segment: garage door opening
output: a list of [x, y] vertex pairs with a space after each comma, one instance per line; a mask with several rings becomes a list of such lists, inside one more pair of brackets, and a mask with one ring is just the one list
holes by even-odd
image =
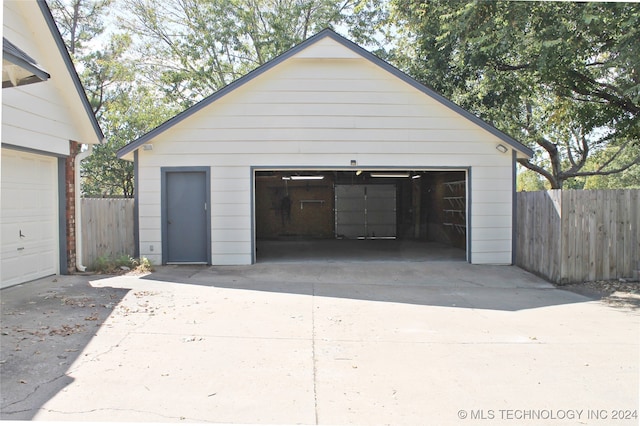
[[467, 260], [467, 171], [373, 170], [316, 171], [304, 170], [255, 171], [255, 252], [257, 262], [314, 260], [321, 261], [350, 260], [412, 260], [416, 261], [437, 260]]

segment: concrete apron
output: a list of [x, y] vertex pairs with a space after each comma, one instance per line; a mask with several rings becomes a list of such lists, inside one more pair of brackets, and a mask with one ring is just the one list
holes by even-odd
[[2, 419], [232, 423], [259, 424], [612, 424], [637, 424], [639, 377], [639, 316], [633, 311], [616, 309], [573, 293], [562, 291], [516, 267], [476, 266], [460, 262], [434, 262], [336, 263], [326, 264], [259, 264], [248, 267], [160, 267], [156, 273], [142, 277], [56, 277], [2, 291]]

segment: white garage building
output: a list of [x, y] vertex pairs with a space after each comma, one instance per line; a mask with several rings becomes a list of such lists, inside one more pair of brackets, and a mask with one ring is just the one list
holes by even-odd
[[0, 266], [0, 288], [55, 274], [65, 273], [75, 269], [75, 211], [76, 197], [75, 162], [80, 144], [99, 144], [103, 137], [67, 51], [45, 1], [3, 1], [3, 67], [0, 200], [0, 235], [1, 239]]
[[447, 244], [462, 250], [468, 262], [480, 264], [513, 264], [515, 175], [516, 159], [532, 156], [531, 150], [333, 31], [325, 30], [190, 108], [120, 150], [118, 156], [135, 162], [139, 252], [157, 264], [176, 263], [201, 263], [217, 265], [250, 264], [260, 259], [255, 250], [261, 240], [410, 240]]

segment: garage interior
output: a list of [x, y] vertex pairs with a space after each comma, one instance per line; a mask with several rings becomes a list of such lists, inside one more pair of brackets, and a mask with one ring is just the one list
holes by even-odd
[[314, 261], [408, 260], [413, 261], [440, 260], [466, 260], [467, 210], [466, 171], [344, 170], [340, 171], [276, 170], [274, 171], [255, 171], [256, 262]]

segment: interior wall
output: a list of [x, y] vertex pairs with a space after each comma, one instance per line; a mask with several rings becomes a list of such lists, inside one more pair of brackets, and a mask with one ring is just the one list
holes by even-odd
[[261, 239], [335, 239], [335, 203], [334, 184], [368, 185], [375, 184], [396, 184], [397, 239], [439, 242], [462, 249], [466, 249], [466, 174], [462, 171], [430, 171], [418, 172], [419, 178], [413, 179], [379, 179], [369, 178], [367, 171], [358, 175], [353, 171], [315, 172], [325, 176], [323, 180], [309, 181], [282, 180], [282, 176], [289, 177], [293, 172], [258, 172], [255, 181], [256, 217], [256, 238]]
[[315, 181], [303, 181], [283, 180], [282, 177], [290, 175], [286, 173], [276, 173], [267, 175], [260, 175], [256, 180], [256, 235], [258, 239], [307, 238], [313, 239], [334, 238], [334, 211], [333, 178], [329, 173], [323, 180]]

